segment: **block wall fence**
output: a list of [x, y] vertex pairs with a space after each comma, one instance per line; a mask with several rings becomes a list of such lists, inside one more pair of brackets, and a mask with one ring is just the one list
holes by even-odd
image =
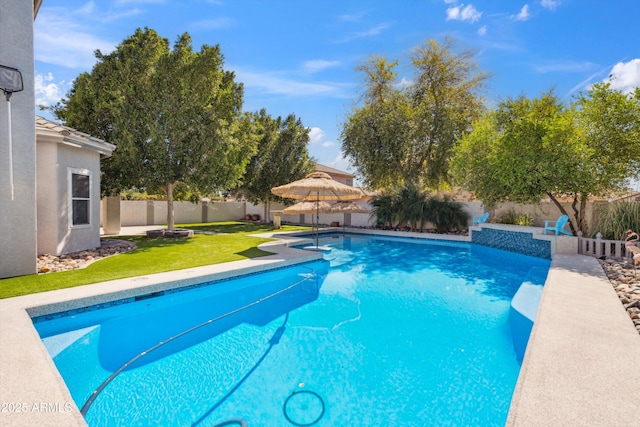
[[[195, 203], [174, 201], [175, 223], [199, 223], [244, 220], [247, 215], [259, 215], [261, 222], [272, 222], [274, 217], [274, 211], [281, 211], [286, 206], [279, 204], [270, 204], [268, 213], [263, 204], [254, 204], [242, 201], [218, 202], [203, 202]], [[121, 200], [119, 204], [120, 226], [164, 225], [167, 221], [167, 201], [143, 201]], [[544, 202], [538, 205], [525, 205], [510, 203], [506, 203], [490, 213], [489, 221], [503, 213], [513, 209], [519, 214], [528, 213], [534, 220], [534, 226], [542, 227], [545, 220], [556, 220], [561, 214], [560, 210], [552, 203]], [[375, 220], [368, 214], [319, 214], [319, 224], [329, 225], [336, 222], [341, 226], [344, 225], [356, 227], [370, 227], [375, 225]], [[307, 214], [305, 215], [282, 215], [281, 220], [286, 223], [308, 224], [315, 223], [315, 215]], [[482, 215], [485, 210], [481, 202], [462, 202], [464, 210], [468, 213], [470, 217]], [[588, 223], [592, 223], [594, 214], [600, 206], [607, 202], [588, 202], [586, 217]], [[101, 221], [105, 222], [107, 199], [102, 199], [102, 216]], [[573, 213], [570, 203], [565, 203], [564, 207], [572, 218]], [[362, 205], [369, 206], [366, 202], [361, 202]]]

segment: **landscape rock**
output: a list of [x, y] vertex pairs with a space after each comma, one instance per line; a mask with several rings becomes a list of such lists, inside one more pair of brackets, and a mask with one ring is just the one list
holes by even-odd
[[608, 258], [600, 261], [602, 267], [610, 282], [638, 332], [640, 335], [640, 275], [633, 267], [630, 261], [625, 259], [621, 260]]
[[55, 272], [66, 271], [83, 268], [98, 260], [102, 259], [106, 257], [130, 251], [138, 247], [133, 243], [125, 240], [109, 239], [101, 239], [101, 247], [90, 250], [86, 250], [57, 256], [46, 254], [38, 256], [37, 263], [37, 272], [40, 274]]

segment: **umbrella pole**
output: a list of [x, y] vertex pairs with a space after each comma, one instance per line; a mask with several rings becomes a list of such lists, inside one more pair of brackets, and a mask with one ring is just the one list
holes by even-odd
[[319, 245], [319, 192], [317, 192], [316, 207], [316, 249], [318, 249]]

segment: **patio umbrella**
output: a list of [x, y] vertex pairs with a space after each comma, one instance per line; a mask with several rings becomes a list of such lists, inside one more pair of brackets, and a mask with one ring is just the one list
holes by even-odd
[[[362, 197], [362, 193], [359, 189], [339, 183], [331, 178], [328, 174], [321, 172], [313, 172], [302, 179], [280, 186], [271, 189], [272, 193], [284, 198], [290, 198], [299, 200], [312, 201], [316, 203], [316, 228], [319, 220], [320, 201], [353, 200]], [[316, 233], [316, 249], [318, 249], [318, 238]]]
[[310, 201], [302, 201], [286, 208], [282, 210], [282, 214], [311, 214], [316, 213], [317, 209], [321, 212], [331, 212], [332, 206], [328, 202], [322, 201], [318, 203]]
[[[338, 201], [331, 206], [331, 213], [341, 213], [345, 214], [349, 213], [369, 213], [372, 211], [367, 208], [352, 201]], [[343, 216], [343, 234], [345, 227], [345, 221]]]
[[[317, 202], [309, 201], [303, 201], [295, 204], [286, 208], [281, 212], [284, 214], [311, 214], [322, 212], [322, 213], [326, 213], [331, 211], [331, 206], [328, 202], [324, 201]], [[312, 229], [314, 224], [312, 215]]]

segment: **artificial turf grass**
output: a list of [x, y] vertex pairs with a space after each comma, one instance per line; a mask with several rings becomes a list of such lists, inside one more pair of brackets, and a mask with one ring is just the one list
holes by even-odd
[[[257, 249], [258, 245], [272, 239], [255, 237], [247, 234], [273, 231], [269, 225], [246, 223], [226, 222], [206, 224], [181, 224], [179, 228], [191, 228], [220, 234], [197, 234], [190, 238], [158, 238], [150, 239], [145, 236], [118, 236], [118, 239], [132, 241], [138, 246], [136, 250], [99, 260], [82, 269], [44, 274], [36, 274], [5, 279], [0, 279], [0, 298], [6, 298], [34, 293], [66, 288], [112, 280], [215, 264], [269, 255], [272, 253]], [[304, 230], [310, 227], [285, 226], [280, 231]]]

